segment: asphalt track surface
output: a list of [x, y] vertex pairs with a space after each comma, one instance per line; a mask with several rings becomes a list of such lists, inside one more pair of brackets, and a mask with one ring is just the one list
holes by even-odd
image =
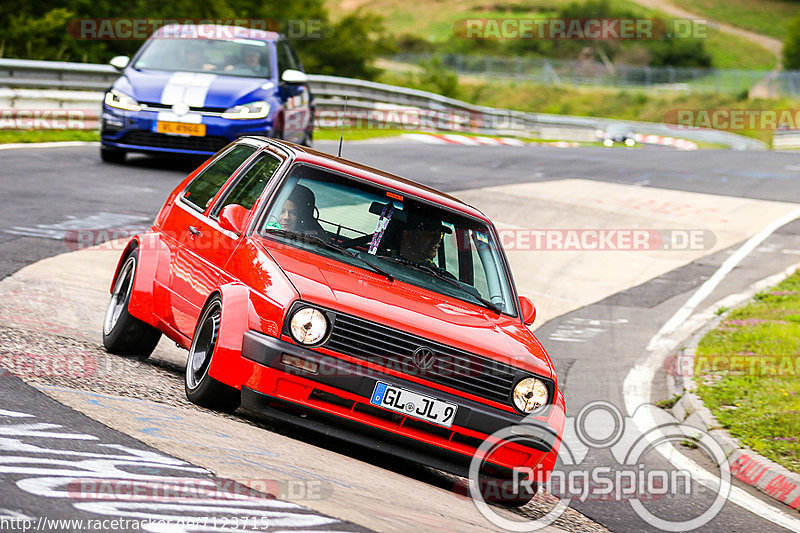
[[[394, 144], [347, 143], [344, 150], [345, 157], [391, 171], [447, 191], [538, 181], [575, 178], [739, 197], [800, 203], [800, 156], [788, 154], [716, 151], [680, 152], [661, 150], [583, 149], [438, 146]], [[96, 147], [75, 147], [0, 151], [0, 279], [40, 259], [75, 249], [68, 241], [70, 228], [146, 226], [160, 207], [168, 191], [196, 165], [196, 161], [132, 158], [124, 167], [100, 163]], [[553, 357], [571, 416], [593, 401], [606, 400], [623, 410], [622, 383], [628, 371], [641, 357], [650, 338], [690, 295], [732, 253], [728, 249], [550, 321], [535, 332]], [[703, 305], [708, 305], [798, 261], [800, 223], [781, 228], [732, 272]], [[657, 531], [637, 516], [626, 502], [588, 501], [571, 505], [613, 531]], [[777, 526], [729, 502], [704, 531], [778, 531]], [[647, 504], [654, 513], [677, 520], [703, 506], [711, 495], [698, 491], [694, 501], [663, 499]], [[31, 398], [26, 405], [42, 405], [36, 417], [59, 419], [57, 407], [26, 386], [4, 376], [3, 396]], [[564, 343], [562, 332], [588, 320], [599, 321], [590, 339]], [[580, 467], [614, 464], [615, 459], [607, 449], [591, 450]], [[6, 483], [1, 501], [20, 510], [24, 494], [12, 494]], [[95, 424], [74, 413], [67, 427], [73, 431], [82, 424]], [[656, 456], [647, 463], [651, 468], [669, 468]], [[667, 394], [657, 386], [664, 376], [657, 376], [654, 394], [657, 399]], [[318, 143], [320, 148], [333, 151], [335, 143]], [[68, 514], [64, 505], [50, 515]], [[118, 433], [114, 438], [134, 440]], [[106, 222], [108, 226], [88, 225]]]
[[[8, 373], [1, 375], [2, 405], [0, 412], [0, 472], [4, 481], [0, 509], [0, 529], [4, 531], [163, 531], [161, 521], [181, 519], [189, 526], [215, 528], [238, 526], [240, 530], [255, 529], [268, 521], [286, 530], [323, 531], [369, 531], [363, 527], [320, 514], [298, 505], [275, 500], [267, 491], [259, 492], [214, 476], [208, 471], [162, 453], [123, 433], [112, 430], [80, 413], [65, 407]], [[132, 494], [134, 486], [143, 493], [136, 501], [124, 498], [113, 502], [108, 493]], [[242, 495], [250, 497], [250, 501], [242, 502]], [[240, 518], [244, 516], [252, 517], [248, 523]]]

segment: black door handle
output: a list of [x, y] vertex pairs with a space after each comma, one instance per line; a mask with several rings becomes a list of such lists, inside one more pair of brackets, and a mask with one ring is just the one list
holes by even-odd
[[189, 226], [189, 228], [188, 228], [190, 232], [193, 236], [199, 236], [201, 233], [199, 229], [197, 227], [193, 226]]

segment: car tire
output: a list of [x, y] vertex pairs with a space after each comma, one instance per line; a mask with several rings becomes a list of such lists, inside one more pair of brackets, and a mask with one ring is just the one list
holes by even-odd
[[524, 506], [534, 498], [538, 492], [539, 487], [539, 483], [533, 483], [529, 486], [514, 486], [511, 479], [485, 475], [481, 474], [480, 478], [479, 485], [484, 501], [498, 505], [511, 508], [520, 508]]
[[199, 319], [188, 355], [185, 374], [185, 390], [187, 399], [193, 403], [208, 408], [225, 412], [234, 412], [240, 403], [240, 391], [210, 377], [208, 372], [215, 349], [222, 317], [221, 313], [222, 309], [220, 296], [215, 296], [206, 305]]
[[103, 162], [120, 164], [124, 162], [128, 153], [124, 150], [112, 148], [107, 148], [103, 147], [100, 151], [101, 158]]
[[498, 505], [511, 508], [521, 508], [528, 504], [536, 495], [538, 491], [538, 485], [536, 485], [536, 490], [532, 492], [527, 490], [514, 496], [499, 499], [494, 502]]
[[158, 329], [131, 315], [128, 310], [132, 288], [138, 264], [138, 247], [128, 253], [116, 278], [103, 323], [103, 345], [108, 352], [122, 356], [131, 357], [135, 356], [144, 359], [150, 356], [159, 341], [161, 333]]

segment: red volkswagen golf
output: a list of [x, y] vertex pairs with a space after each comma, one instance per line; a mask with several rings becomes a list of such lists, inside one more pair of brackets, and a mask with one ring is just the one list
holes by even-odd
[[526, 326], [534, 322], [535, 310], [529, 299], [518, 296], [494, 226], [482, 213], [452, 197], [392, 174], [296, 145], [259, 137], [246, 137], [234, 142], [187, 177], [169, 196], [150, 231], [131, 238], [118, 264], [103, 328], [104, 345], [110, 353], [148, 357], [163, 334], [189, 350], [184, 387], [189, 400], [205, 407], [231, 411], [238, 407], [464, 476], [477, 447], [492, 433], [510, 426], [536, 428], [528, 437], [496, 447], [483, 461], [485, 471], [496, 477], [509, 477], [516, 466], [539, 472], [540, 483], [553, 468], [564, 423], [564, 399], [548, 354]]

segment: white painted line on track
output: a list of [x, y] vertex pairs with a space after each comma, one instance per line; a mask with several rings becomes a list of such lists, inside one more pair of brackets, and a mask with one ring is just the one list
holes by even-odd
[[[775, 231], [786, 224], [800, 218], [800, 209], [796, 209], [775, 220], [749, 239], [732, 255], [717, 270], [662, 327], [651, 339], [647, 347], [648, 355], [645, 360], [630, 370], [623, 383], [623, 396], [626, 409], [641, 432], [652, 442], [656, 439], [658, 431], [653, 431], [657, 424], [650, 409], [639, 409], [651, 402], [652, 383], [656, 373], [671, 350], [695, 329], [710, 319], [720, 302], [693, 316], [695, 310], [714, 290], [735, 267]], [[800, 520], [757, 498], [739, 487], [731, 486], [728, 500], [784, 528], [800, 532]], [[694, 479], [707, 486], [714, 486], [716, 477], [682, 454], [672, 444], [666, 443], [656, 448], [662, 456], [676, 468], [691, 471]], [[746, 292], [729, 296], [722, 300], [729, 304], [735, 301], [743, 301], [758, 290], [774, 284], [796, 269], [793, 267], [756, 283]]]
[[58, 142], [24, 143], [16, 143], [0, 144], [0, 150], [5, 150], [27, 148], [52, 148], [67, 147], [90, 146], [100, 146], [100, 141], [60, 141]]
[[759, 245], [778, 229], [788, 223], [800, 218], [800, 207], [777, 219], [753, 236], [721, 265], [719, 269], [712, 275], [672, 317], [649, 342], [647, 350], [651, 352], [663, 347], [664, 343], [669, 343], [667, 337], [673, 333], [682, 324], [686, 321], [700, 303], [706, 299], [727, 275], [734, 268]]

